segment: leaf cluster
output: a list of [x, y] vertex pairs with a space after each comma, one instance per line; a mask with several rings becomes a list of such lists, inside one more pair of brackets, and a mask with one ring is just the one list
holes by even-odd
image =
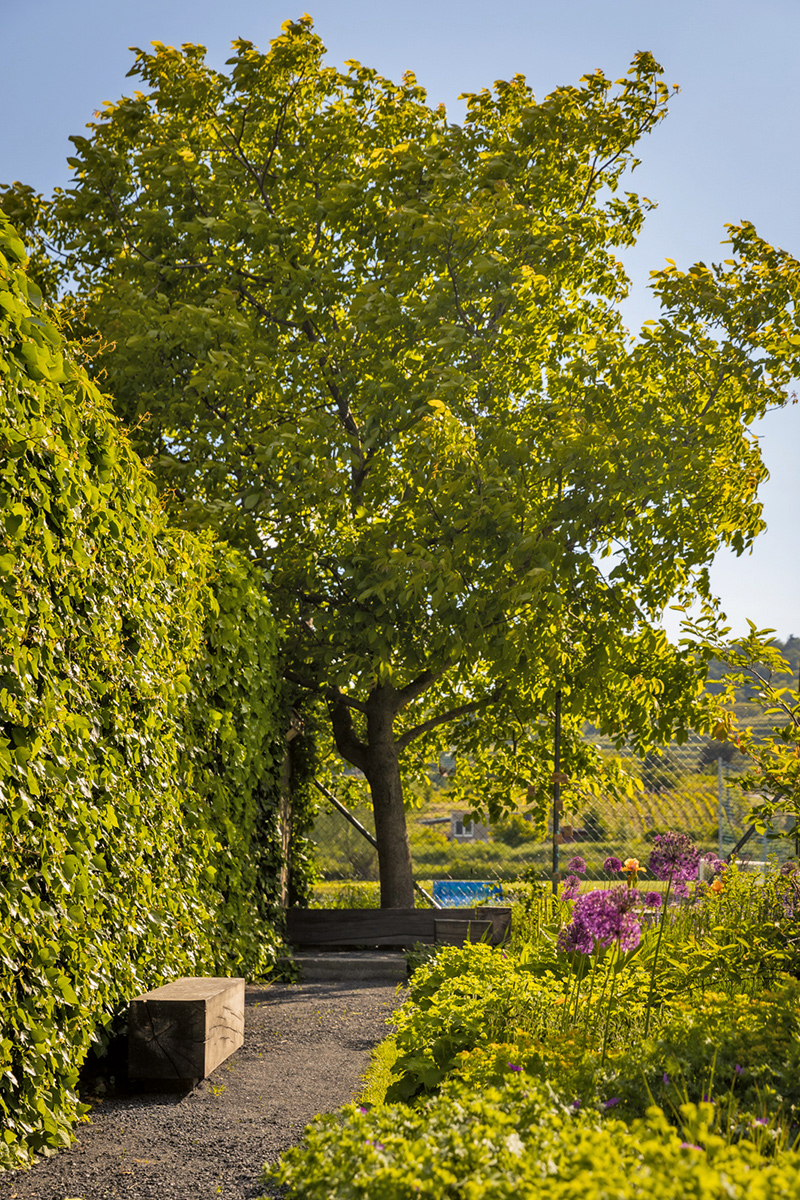
[[[727, 665], [725, 673], [715, 684], [713, 700], [715, 711], [714, 737], [721, 742], [733, 742], [747, 761], [747, 770], [735, 781], [752, 802], [751, 818], [758, 832], [781, 836], [773, 827], [782, 818], [789, 818], [783, 835], [797, 838], [800, 833], [800, 692], [780, 645], [775, 643], [772, 629], [758, 630], [751, 621], [747, 637], [734, 643], [727, 642], [728, 628], [710, 628], [706, 621], [685, 621], [686, 643], [692, 642], [700, 651]], [[751, 724], [754, 707], [762, 719]], [[741, 702], [742, 694], [748, 698], [746, 704]]]

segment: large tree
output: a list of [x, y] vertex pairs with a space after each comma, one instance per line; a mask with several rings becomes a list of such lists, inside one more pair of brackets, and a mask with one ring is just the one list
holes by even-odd
[[[237, 40], [227, 75], [210, 69], [199, 46], [138, 51], [132, 72], [145, 88], [107, 109], [75, 144], [74, 180], [50, 210], [71, 274], [73, 320], [98, 333], [91, 360], [180, 520], [214, 525], [260, 560], [289, 638], [289, 675], [326, 699], [337, 749], [370, 782], [385, 905], [410, 905], [413, 897], [401, 768], [446, 746], [463, 749], [462, 764], [489, 762], [481, 799], [495, 812], [516, 784], [539, 796], [554, 770], [549, 731], [558, 693], [567, 732], [585, 719], [641, 748], [682, 728], [691, 716], [697, 673], [689, 652], [671, 648], [657, 625], [670, 598], [708, 597], [707, 567], [720, 544], [744, 550], [763, 526], [756, 490], [765, 473], [750, 423], [770, 406], [783, 403], [800, 346], [794, 303], [800, 281], [798, 263], [763, 243], [749, 224], [730, 229], [731, 258], [716, 267], [668, 268], [653, 277], [662, 313], [633, 340], [619, 317], [628, 282], [615, 253], [634, 243], [649, 202], [620, 187], [635, 164], [636, 143], [664, 117], [668, 91], [650, 54], [638, 54], [627, 76], [613, 85], [600, 71], [537, 102], [521, 75], [469, 97], [462, 126], [429, 105], [411, 74], [398, 86], [355, 62], [342, 72], [323, 63], [324, 48], [306, 19], [287, 23], [266, 54]], [[588, 767], [575, 741], [574, 774]]]

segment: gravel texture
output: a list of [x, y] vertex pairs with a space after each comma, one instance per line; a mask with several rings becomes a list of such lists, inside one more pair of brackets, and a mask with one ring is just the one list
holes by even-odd
[[90, 1123], [77, 1127], [77, 1141], [71, 1148], [35, 1164], [30, 1170], [0, 1173], [0, 1200], [212, 1200], [249, 1200], [266, 1194], [260, 1171], [300, 1139], [303, 1129], [317, 1113], [331, 1110], [355, 1097], [373, 1046], [388, 1034], [387, 1021], [403, 997], [395, 986], [319, 982], [246, 988], [245, 1045], [188, 1095], [107, 1096], [94, 1104]]

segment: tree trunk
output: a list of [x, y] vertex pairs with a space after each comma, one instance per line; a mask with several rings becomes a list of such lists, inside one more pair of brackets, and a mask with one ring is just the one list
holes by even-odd
[[[382, 908], [414, 908], [414, 887], [410, 849], [407, 832], [399, 760], [400, 748], [394, 732], [394, 720], [405, 698], [389, 684], [373, 688], [366, 701], [353, 704], [336, 688], [331, 688], [327, 695], [335, 742], [342, 757], [363, 772], [370, 786], [378, 851]], [[353, 707], [366, 716], [367, 736], [365, 741], [357, 735], [352, 718]]]
[[368, 734], [364, 769], [371, 791], [378, 851], [382, 908], [414, 908], [414, 890], [411, 855], [408, 838], [399, 763], [399, 752], [393, 729], [395, 711], [393, 689], [378, 688], [372, 693], [367, 704], [367, 722]]

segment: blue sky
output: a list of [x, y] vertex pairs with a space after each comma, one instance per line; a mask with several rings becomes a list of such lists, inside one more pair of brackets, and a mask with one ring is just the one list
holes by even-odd
[[[634, 177], [635, 189], [658, 202], [637, 248], [626, 260], [635, 286], [625, 314], [634, 327], [655, 313], [646, 288], [648, 273], [670, 256], [680, 266], [727, 257], [721, 245], [725, 223], [752, 220], [763, 237], [800, 257], [800, 71], [800, 3], [796, 0], [602, 0], [509, 0], [502, 5], [476, 0], [405, 0], [402, 4], [371, 0], [306, 0], [333, 62], [356, 58], [393, 78], [413, 69], [433, 103], [444, 102], [454, 120], [464, 111], [456, 96], [518, 73], [525, 74], [538, 97], [599, 67], [614, 78], [624, 74], [636, 50], [650, 49], [682, 92], [672, 102], [670, 117], [641, 146], [642, 164]], [[304, 11], [287, 0], [192, 0], [27, 0], [26, 5], [0, 0], [4, 49], [0, 88], [0, 183], [20, 179], [45, 192], [68, 181], [69, 135], [79, 133], [102, 103], [131, 91], [129, 46], [158, 40], [171, 44], [196, 41], [208, 46], [210, 62], [222, 67], [232, 38], [243, 36], [264, 47], [283, 21]], [[800, 404], [767, 416], [758, 430], [771, 476], [762, 493], [769, 528], [748, 557], [719, 556], [711, 578], [735, 632], [745, 627], [747, 617], [786, 636], [800, 633], [800, 555], [796, 548], [800, 517]]]

